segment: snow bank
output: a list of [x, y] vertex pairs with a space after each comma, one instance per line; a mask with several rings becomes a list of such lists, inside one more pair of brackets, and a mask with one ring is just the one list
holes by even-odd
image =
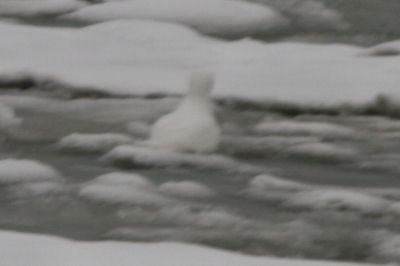
[[93, 180], [82, 187], [79, 192], [80, 196], [89, 200], [94, 201], [112, 204], [156, 205], [156, 206], [170, 203], [172, 201], [165, 197], [160, 195], [149, 181], [140, 175], [116, 172], [97, 177]]
[[61, 139], [57, 144], [58, 148], [62, 151], [73, 152], [90, 153], [105, 152], [115, 147], [120, 145], [132, 143], [133, 139], [128, 135], [112, 133], [92, 134], [86, 134], [74, 133]]
[[315, 189], [317, 190], [296, 193], [290, 196], [283, 204], [286, 207], [303, 208], [315, 210], [326, 210], [349, 211], [357, 211], [366, 214], [373, 214], [382, 213], [388, 206], [388, 201], [377, 197], [366, 194], [353, 191], [349, 191], [336, 189]]
[[182, 181], [178, 182], [174, 181], [170, 181], [162, 184], [161, 184], [159, 188], [161, 192], [165, 193], [168, 195], [186, 198], [206, 198], [211, 197], [215, 194], [214, 193], [210, 188], [202, 184], [192, 181]]
[[[52, 266], [56, 265], [71, 266], [81, 265], [90, 266], [100, 266], [113, 265], [117, 260], [119, 266], [143, 265], [150, 266], [174, 266], [179, 265], [202, 266], [206, 265], [211, 266], [224, 265], [239, 266], [263, 266], [267, 265], [282, 266], [355, 266], [361, 264], [327, 262], [284, 259], [278, 259], [266, 257], [255, 257], [188, 244], [168, 243], [129, 243], [108, 241], [104, 242], [79, 242], [61, 239], [57, 237], [2, 231], [0, 234], [0, 249], [3, 254], [7, 254], [7, 256], [3, 256], [2, 261], [3, 265], [22, 266]], [[21, 250], [24, 250], [24, 256], [21, 256]], [[43, 253], [43, 246], [46, 250], [46, 254]]]
[[60, 178], [60, 176], [56, 170], [49, 166], [37, 161], [31, 160], [4, 159], [6, 160], [0, 160], [0, 184], [11, 184], [15, 183], [37, 181], [52, 180], [56, 180]]
[[10, 16], [23, 17], [46, 16], [55, 16], [65, 14], [76, 10], [81, 7], [85, 6], [84, 1], [74, 0], [2, 0], [0, 3], [0, 16]]
[[310, 135], [319, 137], [330, 138], [346, 138], [351, 136], [355, 134], [354, 130], [350, 128], [344, 126], [323, 122], [294, 121], [288, 121], [266, 121], [262, 122], [255, 126], [254, 131], [259, 134], [266, 134], [289, 135]]
[[16, 116], [13, 109], [1, 103], [0, 104], [0, 130], [5, 131], [16, 127], [20, 125], [22, 121], [22, 119]]
[[287, 20], [274, 10], [265, 6], [241, 1], [217, 0], [169, 0], [168, 2], [161, 0], [138, 0], [134, 1], [123, 1], [109, 2], [85, 7], [63, 17], [66, 19], [90, 22], [100, 22], [112, 20], [129, 19], [159, 20], [177, 23], [192, 27], [204, 33], [233, 36], [246, 36], [255, 33], [263, 33], [281, 28], [287, 25]]
[[214, 95], [224, 97], [238, 97], [258, 101], [270, 101], [305, 105], [310, 106], [333, 105], [345, 103], [364, 104], [370, 101], [379, 93], [398, 95], [398, 86], [400, 79], [396, 72], [400, 67], [395, 59], [390, 57], [383, 58], [363, 57], [357, 56], [365, 49], [351, 46], [290, 43], [263, 43], [248, 39], [230, 42], [201, 36], [183, 26], [159, 22], [139, 21], [115, 21], [78, 29], [44, 28], [0, 23], [0, 36], [9, 36], [0, 40], [0, 76], [34, 77], [39, 88], [44, 81], [54, 80], [68, 88], [79, 90], [94, 88], [116, 94], [142, 95], [161, 92], [169, 94], [186, 92], [188, 78], [192, 69], [198, 67], [208, 68], [216, 73], [216, 83]]
[[140, 167], [154, 167], [158, 168], [173, 167], [184, 167], [206, 169], [217, 169], [232, 172], [258, 172], [262, 171], [260, 168], [233, 160], [229, 158], [218, 155], [201, 155], [175, 152], [141, 147], [124, 145], [126, 146], [120, 146], [115, 148], [102, 157], [102, 161], [118, 166], [131, 168]]
[[333, 144], [315, 142], [317, 143], [308, 143], [296, 145], [285, 150], [286, 155], [325, 161], [340, 162], [347, 162], [356, 160], [359, 156], [358, 152], [354, 149], [350, 147], [344, 147]]

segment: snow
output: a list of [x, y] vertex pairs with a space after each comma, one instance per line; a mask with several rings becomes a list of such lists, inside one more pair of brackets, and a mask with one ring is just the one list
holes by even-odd
[[259, 134], [265, 134], [288, 135], [310, 135], [319, 137], [330, 138], [346, 138], [355, 134], [354, 130], [350, 128], [344, 126], [323, 122], [294, 121], [286, 120], [288, 121], [266, 121], [262, 122], [255, 126], [254, 131]]
[[332, 189], [323, 188], [319, 189], [316, 189], [312, 191], [299, 192], [291, 195], [287, 199], [283, 204], [285, 207], [304, 208], [314, 210], [325, 210], [348, 211], [355, 211], [367, 214], [378, 214], [385, 210], [388, 206], [389, 202], [378, 197], [354, 191], [342, 189]]
[[55, 16], [65, 14], [76, 10], [81, 7], [85, 6], [84, 1], [74, 0], [2, 0], [0, 3], [0, 16], [13, 16], [22, 17], [45, 16]]
[[[16, 266], [52, 266], [56, 265], [71, 266], [81, 265], [90, 266], [102, 266], [111, 265], [118, 261], [118, 266], [133, 265], [160, 266], [174, 266], [178, 265], [203, 266], [218, 266], [222, 265], [241, 266], [263, 266], [267, 265], [280, 266], [341, 266], [354, 266], [363, 264], [299, 260], [283, 259], [279, 259], [267, 257], [255, 257], [194, 245], [173, 243], [169, 242], [161, 243], [134, 243], [109, 241], [97, 242], [80, 242], [63, 239], [56, 237], [13, 232], [2, 231], [0, 234], [0, 249], [2, 254], [8, 254], [2, 257], [2, 263], [5, 265]], [[21, 250], [23, 250], [23, 256], [21, 256]]]
[[120, 145], [132, 143], [133, 139], [128, 135], [112, 133], [91, 134], [74, 133], [63, 138], [58, 142], [57, 146], [61, 151], [74, 152], [88, 153], [99, 152], [105, 152], [115, 147]]
[[205, 169], [209, 169], [222, 170], [230, 172], [258, 172], [263, 171], [257, 167], [236, 161], [227, 157], [213, 154], [208, 155], [192, 154], [153, 149], [149, 148], [125, 145], [114, 148], [102, 157], [102, 161], [118, 166], [130, 168], [143, 167], [165, 168], [172, 167], [183, 167]]
[[192, 74], [187, 94], [178, 107], [174, 111], [159, 118], [153, 125], [150, 136], [147, 144], [152, 147], [174, 151], [185, 152], [206, 153], [215, 151], [218, 147], [220, 139], [221, 131], [213, 112], [213, 106], [209, 95], [214, 85], [214, 77], [213, 73], [202, 71], [197, 71]]
[[11, 184], [23, 182], [41, 181], [50, 180], [58, 180], [60, 177], [59, 173], [53, 168], [40, 162], [32, 160], [4, 159], [6, 160], [0, 160], [0, 184]]
[[82, 187], [79, 192], [80, 196], [91, 201], [113, 204], [122, 204], [145, 205], [156, 206], [170, 203], [172, 201], [157, 192], [156, 188], [145, 178], [139, 175], [117, 172], [101, 175], [83, 186]]
[[22, 119], [16, 116], [14, 110], [11, 108], [1, 103], [0, 104], [0, 130], [5, 131], [15, 128], [18, 126], [22, 123]]
[[214, 196], [214, 192], [208, 187], [204, 185], [197, 182], [191, 181], [170, 181], [164, 183], [159, 186], [160, 191], [168, 195], [173, 196], [187, 198], [206, 198]]
[[52, 80], [74, 89], [93, 88], [117, 94], [140, 95], [161, 92], [171, 94], [184, 92], [192, 69], [200, 66], [216, 72], [215, 96], [236, 97], [259, 101], [270, 101], [308, 105], [333, 105], [346, 103], [363, 104], [370, 101], [379, 93], [398, 96], [398, 86], [400, 78], [397, 74], [399, 67], [394, 57], [377, 58], [358, 56], [366, 49], [338, 44], [330, 45], [290, 43], [264, 43], [248, 39], [236, 41], [224, 41], [202, 36], [183, 26], [161, 22], [137, 21], [115, 21], [78, 29], [62, 29], [46, 28], [0, 23], [0, 35], [9, 37], [0, 40], [0, 77], [34, 77], [39, 86], [44, 81]]
[[137, 0], [135, 1], [119, 1], [106, 3], [84, 7], [73, 13], [66, 15], [63, 18], [75, 21], [98, 22], [102, 22], [112, 20], [129, 19], [136, 20], [155, 20], [172, 22], [181, 24], [192, 27], [203, 33], [233, 36], [246, 36], [255, 33], [263, 33], [280, 28], [285, 27], [288, 21], [277, 12], [270, 8], [261, 5], [240, 1], [218, 0], [169, 0], [168, 2], [161, 0]]

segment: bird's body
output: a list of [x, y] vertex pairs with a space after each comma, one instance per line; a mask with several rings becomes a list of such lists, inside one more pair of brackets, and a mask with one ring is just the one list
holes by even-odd
[[158, 119], [153, 126], [150, 137], [149, 144], [154, 147], [176, 151], [202, 153], [214, 151], [218, 146], [220, 139], [220, 128], [214, 116], [211, 100], [209, 96], [213, 86], [213, 75], [205, 72], [197, 72], [192, 75], [189, 89], [186, 96], [177, 108], [172, 112]]

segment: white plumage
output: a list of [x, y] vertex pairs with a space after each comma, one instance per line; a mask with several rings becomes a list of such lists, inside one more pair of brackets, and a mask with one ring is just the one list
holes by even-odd
[[212, 103], [210, 98], [210, 94], [214, 85], [214, 74], [203, 71], [197, 71], [192, 74], [188, 91], [186, 96], [176, 110], [158, 119], [153, 126], [151, 133], [150, 139], [148, 143], [153, 147], [177, 151], [201, 153], [210, 152], [214, 151], [218, 146], [220, 139], [220, 128], [214, 116]]

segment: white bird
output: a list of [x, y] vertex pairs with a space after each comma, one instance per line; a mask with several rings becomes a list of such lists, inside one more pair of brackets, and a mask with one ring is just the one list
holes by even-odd
[[210, 94], [214, 85], [214, 74], [204, 71], [197, 71], [192, 74], [187, 94], [178, 107], [172, 112], [158, 119], [153, 126], [148, 144], [153, 147], [175, 151], [201, 153], [211, 152], [217, 149], [220, 141], [221, 130], [214, 115], [212, 101], [211, 103]]

